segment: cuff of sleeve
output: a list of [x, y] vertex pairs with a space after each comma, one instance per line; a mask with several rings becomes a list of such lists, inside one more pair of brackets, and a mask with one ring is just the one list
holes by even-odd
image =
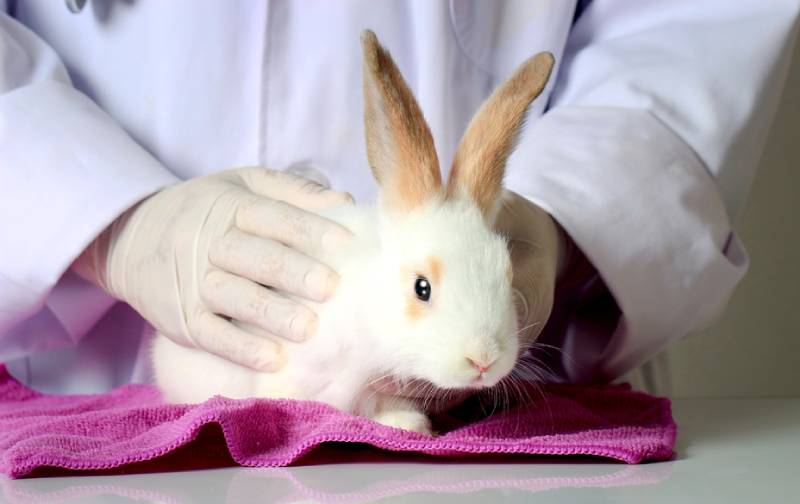
[[[526, 131], [508, 164], [507, 187], [533, 201], [553, 216], [592, 262], [623, 313], [612, 335], [587, 334], [569, 330], [564, 343], [576, 351], [565, 364], [573, 377], [590, 375], [607, 379], [620, 375], [657, 354], [669, 341], [705, 326], [722, 312], [733, 290], [747, 269], [747, 255], [733, 234], [723, 202], [711, 176], [690, 148], [664, 124], [645, 111], [615, 108], [561, 107], [546, 113]], [[593, 355], [580, 355], [580, 338], [593, 338]], [[607, 338], [600, 355], [596, 355], [598, 339]], [[580, 369], [583, 363], [595, 369]]]
[[[92, 101], [69, 86], [53, 82], [43, 82], [0, 95], [0, 190], [0, 234], [10, 246], [0, 247], [0, 332], [40, 309], [45, 297], [74, 260], [99, 232], [130, 206], [163, 186], [177, 182], [177, 178], [148, 153]], [[83, 327], [86, 322], [66, 321], [65, 327]], [[55, 307], [54, 312], [65, 316], [76, 311]]]

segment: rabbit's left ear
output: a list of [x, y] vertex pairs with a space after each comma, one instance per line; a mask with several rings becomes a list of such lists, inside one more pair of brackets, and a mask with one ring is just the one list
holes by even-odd
[[381, 46], [372, 31], [364, 30], [361, 38], [363, 53], [363, 89], [365, 104], [365, 126], [368, 161], [379, 186], [382, 201], [392, 209], [404, 211], [414, 208], [438, 195], [441, 189], [441, 178], [437, 155], [429, 128], [417, 103], [389, 53]]
[[455, 155], [446, 190], [447, 197], [468, 196], [478, 205], [487, 221], [492, 222], [499, 208], [503, 178], [508, 157], [513, 149], [528, 106], [543, 91], [555, 62], [551, 53], [542, 52], [523, 62], [505, 82], [493, 92], [476, 113], [461, 140]]

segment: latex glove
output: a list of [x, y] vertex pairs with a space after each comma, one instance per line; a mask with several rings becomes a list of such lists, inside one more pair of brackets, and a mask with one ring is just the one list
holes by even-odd
[[520, 352], [525, 352], [536, 339], [546, 324], [553, 307], [556, 280], [563, 272], [570, 241], [564, 232], [547, 212], [525, 198], [511, 191], [505, 190], [501, 209], [496, 219], [494, 229], [509, 240], [509, 247], [513, 271], [512, 287], [515, 295], [519, 329]]
[[314, 213], [329, 206], [353, 203], [349, 194], [333, 191], [296, 175], [257, 168], [243, 168], [194, 179], [161, 190], [121, 216], [94, 241], [74, 264], [75, 270], [131, 305], [159, 331], [181, 345], [197, 347], [255, 370], [274, 371], [283, 365], [280, 338], [296, 341], [306, 340], [317, 328], [317, 316], [311, 309], [280, 294], [277, 290], [320, 303], [332, 294], [339, 279], [335, 271], [314, 259], [323, 249], [339, 246], [350, 238], [349, 230]]

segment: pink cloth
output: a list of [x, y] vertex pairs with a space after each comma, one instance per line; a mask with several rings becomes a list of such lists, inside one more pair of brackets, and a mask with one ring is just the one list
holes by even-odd
[[[589, 455], [605, 457], [629, 463], [668, 459], [672, 456], [676, 430], [668, 400], [631, 391], [627, 386], [586, 387], [545, 385], [541, 399], [450, 429], [435, 438], [382, 426], [366, 419], [341, 412], [321, 403], [261, 399], [233, 400], [218, 396], [198, 405], [163, 405], [156, 389], [149, 385], [126, 385], [104, 395], [66, 396], [45, 395], [22, 386], [0, 365], [0, 471], [14, 478], [53, 468], [76, 470], [103, 470], [138, 466], [148, 460], [151, 468], [165, 469], [154, 462], [169, 460], [171, 469], [188, 469], [210, 463], [203, 454], [220, 453], [227, 446], [228, 453], [211, 463], [236, 463], [246, 466], [285, 466], [298, 461], [321, 444], [333, 442], [361, 443], [392, 452], [410, 452], [452, 457], [479, 454]], [[350, 449], [335, 450], [326, 452], [327, 462], [347, 459], [354, 451]], [[175, 457], [190, 450], [191, 456]]]

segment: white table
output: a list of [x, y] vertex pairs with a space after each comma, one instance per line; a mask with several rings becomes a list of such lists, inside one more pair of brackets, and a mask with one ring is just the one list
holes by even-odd
[[123, 502], [209, 503], [340, 502], [409, 502], [422, 503], [553, 502], [582, 503], [603, 502], [800, 503], [800, 399], [699, 399], [674, 401], [674, 412], [679, 426], [678, 455], [675, 461], [631, 466], [592, 459], [529, 458], [500, 463], [377, 462], [311, 466], [282, 469], [252, 469], [236, 468], [155, 474], [45, 478], [12, 481], [0, 475], [0, 501], [13, 503], [56, 502], [102, 503]]

